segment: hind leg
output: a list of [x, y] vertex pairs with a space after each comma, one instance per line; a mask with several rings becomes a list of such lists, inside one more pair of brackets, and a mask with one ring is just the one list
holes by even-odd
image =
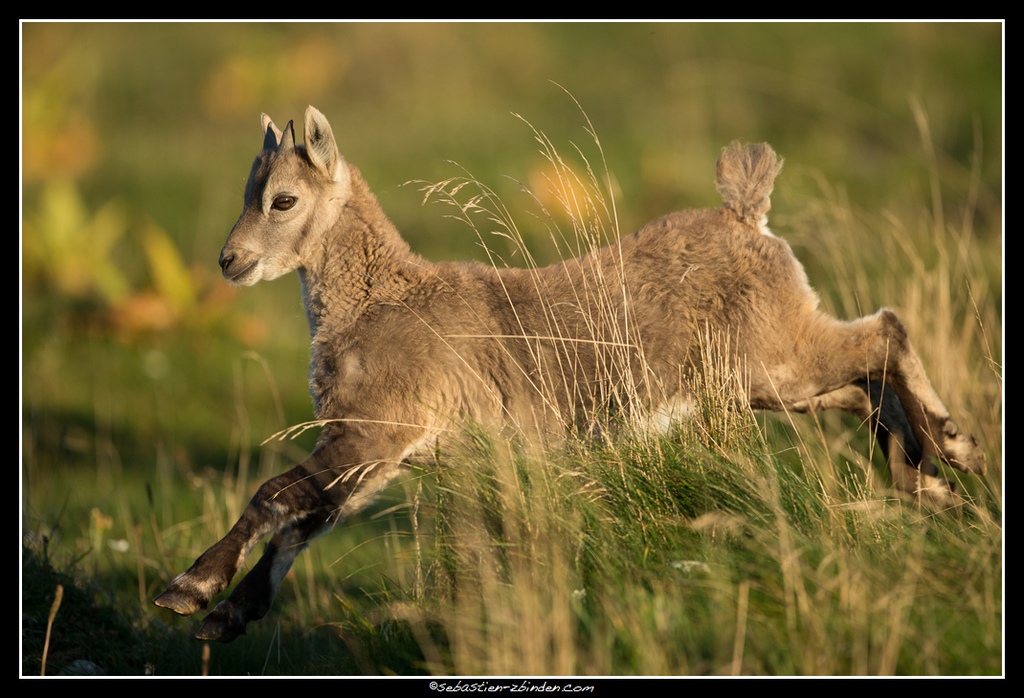
[[796, 405], [842, 389], [866, 378], [869, 382], [884, 385], [898, 397], [908, 428], [922, 451], [921, 464], [933, 456], [964, 472], [985, 473], [985, 457], [974, 438], [962, 432], [953, 420], [932, 387], [902, 325], [891, 310], [884, 309], [871, 316], [846, 324], [821, 315], [810, 318], [801, 326], [793, 328], [792, 350], [783, 360], [759, 361], [764, 373], [753, 372], [750, 394], [752, 407], [772, 409], [794, 409]]
[[875, 353], [885, 350], [884, 362], [879, 359], [878, 363], [886, 375], [878, 376], [878, 368], [872, 372], [873, 377], [891, 385], [904, 410], [911, 430], [919, 442], [922, 452], [921, 464], [927, 464], [931, 455], [964, 472], [982, 474], [986, 472], [986, 458], [974, 437], [963, 432], [951, 417], [932, 386], [916, 353], [913, 349], [904, 327], [892, 311], [884, 309], [868, 318], [868, 334], [876, 344]]
[[830, 409], [839, 409], [855, 415], [867, 424], [882, 446], [896, 491], [940, 507], [956, 506], [962, 503], [954, 482], [937, 476], [939, 469], [929, 460], [923, 460], [922, 451], [913, 433], [901, 402], [892, 390], [887, 390], [881, 382], [859, 380], [832, 392], [809, 399], [793, 406], [796, 411], [812, 413]]

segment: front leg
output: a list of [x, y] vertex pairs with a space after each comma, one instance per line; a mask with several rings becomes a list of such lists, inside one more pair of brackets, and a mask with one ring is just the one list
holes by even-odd
[[298, 555], [308, 546], [310, 541], [333, 525], [322, 516], [309, 516], [288, 527], [270, 541], [258, 563], [239, 583], [228, 598], [219, 603], [213, 611], [204, 618], [203, 625], [195, 635], [196, 639], [229, 642], [244, 633], [248, 622], [258, 620], [266, 614], [278, 592], [282, 582]]
[[153, 603], [186, 616], [206, 607], [214, 596], [226, 588], [252, 548], [267, 534], [275, 534], [263, 556], [232, 593], [208, 615], [196, 637], [228, 642], [245, 632], [246, 624], [265, 615], [295, 558], [312, 538], [365, 507], [390, 480], [402, 471], [401, 456], [405, 451], [394, 446], [404, 440], [386, 439], [372, 429], [368, 435], [335, 429], [335, 434], [322, 436], [320, 445], [303, 464], [261, 486], [228, 534], [198, 558], [189, 570], [175, 578]]
[[345, 518], [368, 505], [376, 494], [396, 475], [403, 470], [402, 466], [392, 463], [377, 463], [351, 467], [327, 489], [339, 494], [340, 507], [331, 499], [331, 504], [313, 512], [286, 526], [268, 543], [263, 555], [255, 566], [238, 584], [228, 598], [222, 601], [204, 618], [202, 626], [195, 636], [199, 640], [215, 640], [226, 643], [245, 633], [248, 622], [261, 619], [268, 611], [295, 559], [309, 544], [312, 539], [328, 530]]
[[[251, 550], [264, 536], [278, 530], [297, 518], [316, 512], [325, 520], [333, 505], [314, 475], [305, 467], [317, 458], [315, 453], [309, 460], [284, 474], [267, 481], [257, 491], [239, 519], [225, 537], [202, 554], [187, 571], [177, 576], [154, 601], [155, 605], [172, 610], [181, 615], [189, 615], [207, 607], [211, 599], [227, 587]], [[316, 473], [323, 473], [323, 468], [318, 468]]]

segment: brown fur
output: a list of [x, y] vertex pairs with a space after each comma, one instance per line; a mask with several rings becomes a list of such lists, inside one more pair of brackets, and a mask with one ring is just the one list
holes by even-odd
[[402, 463], [469, 420], [547, 437], [613, 408], [633, 418], [687, 403], [694, 372], [702, 369], [701, 333], [728, 339], [722, 363], [746, 377], [746, 396], [752, 408], [803, 411], [843, 408], [880, 427], [897, 489], [945, 505], [957, 501], [952, 485], [938, 477], [932, 456], [968, 472], [984, 472], [984, 457], [973, 438], [961, 433], [933, 390], [899, 320], [889, 309], [849, 323], [825, 315], [789, 245], [766, 229], [771, 190], [782, 163], [769, 145], [729, 145], [717, 163], [717, 182], [724, 208], [673, 213], [598, 251], [545, 269], [497, 269], [473, 263], [431, 263], [412, 253], [382, 210], [357, 169], [341, 159], [328, 121], [312, 107], [306, 111], [305, 144], [296, 145], [291, 122], [282, 132], [264, 115], [264, 148], [253, 164], [242, 213], [220, 256], [225, 278], [244, 285], [299, 271], [312, 339], [311, 387], [317, 418], [328, 421], [312, 455], [302, 464], [263, 485], [230, 532], [166, 587], [155, 603], [183, 614], [195, 613], [228, 585], [247, 554], [264, 535], [274, 535], [259, 563], [206, 619], [196, 637], [229, 641], [265, 613], [292, 561], [311, 538], [362, 507], [403, 468]]

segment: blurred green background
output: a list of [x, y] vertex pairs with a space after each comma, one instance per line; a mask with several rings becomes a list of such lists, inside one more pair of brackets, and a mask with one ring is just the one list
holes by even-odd
[[[807, 253], [830, 234], [807, 223], [806, 212], [821, 200], [896, 221], [915, 217], [925, 200], [934, 218], [971, 216], [972, 239], [991, 285], [973, 291], [987, 303], [1002, 303], [1002, 25], [998, 23], [328, 23], [23, 23], [22, 29], [22, 299], [22, 524], [26, 532], [87, 531], [92, 556], [117, 558], [111, 540], [131, 545], [131, 527], [147, 516], [146, 487], [200, 486], [204, 472], [240, 469], [239, 488], [251, 490], [249, 479], [279, 471], [311, 444], [311, 437], [261, 450], [263, 438], [312, 417], [306, 383], [308, 338], [295, 275], [250, 289], [234, 290], [218, 275], [217, 255], [238, 214], [251, 159], [261, 145], [260, 112], [282, 125], [312, 104], [328, 115], [343, 155], [359, 168], [415, 251], [434, 259], [485, 258], [474, 233], [424, 200], [413, 180], [435, 182], [467, 171], [499, 192], [541, 261], [553, 258], [546, 230], [519, 181], [542, 195], [547, 164], [521, 114], [568, 155], [576, 142], [597, 167], [600, 160], [579, 108], [590, 118], [612, 175], [622, 233], [674, 209], [718, 205], [713, 166], [721, 147], [734, 139], [770, 142], [787, 160], [773, 203], [772, 228], [791, 242], [823, 297], [830, 298], [831, 270]], [[891, 262], [866, 239], [866, 256], [882, 276]], [[183, 516], [157, 499], [162, 526]]]
[[[482, 256], [472, 232], [425, 207], [410, 180], [437, 181], [459, 173], [452, 160], [504, 194], [514, 213], [528, 208], [511, 177], [543, 190], [544, 162], [528, 128], [509, 113], [521, 114], [558, 144], [588, 142], [577, 106], [551, 80], [571, 91], [592, 121], [618, 188], [620, 221], [625, 232], [678, 207], [717, 205], [712, 166], [720, 148], [733, 139], [770, 141], [788, 160], [772, 219], [800, 212], [785, 200], [815, 197], [819, 175], [864, 210], [899, 209], [899, 190], [928, 190], [922, 166], [927, 159], [914, 109], [925, 117], [937, 159], [955, 185], [979, 169], [976, 228], [997, 237], [1001, 224], [1001, 24], [636, 23], [328, 24], [31, 23], [23, 25], [22, 227], [24, 406], [27, 415], [59, 411], [92, 427], [123, 428], [177, 441], [180, 427], [216, 438], [231, 382], [215, 354], [224, 350], [217, 331], [227, 328], [240, 346], [292, 356], [272, 364], [299, 416], [309, 413], [301, 386], [306, 340], [294, 278], [239, 293], [218, 278], [217, 255], [240, 209], [250, 159], [260, 146], [259, 114], [266, 111], [281, 125], [313, 104], [329, 116], [343, 153], [365, 176], [413, 248], [433, 259]], [[95, 366], [82, 340], [116, 342], [122, 358], [113, 367]], [[169, 358], [163, 352], [188, 335], [189, 351]], [[548, 260], [544, 227], [536, 226], [537, 255]]]

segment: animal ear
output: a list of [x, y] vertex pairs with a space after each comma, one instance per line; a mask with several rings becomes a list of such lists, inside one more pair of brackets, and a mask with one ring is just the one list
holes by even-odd
[[338, 169], [341, 159], [332, 130], [325, 116], [316, 108], [309, 106], [305, 113], [305, 145], [310, 159], [315, 166], [332, 179], [338, 179]]
[[262, 129], [265, 135], [263, 147], [264, 150], [272, 149], [276, 149], [282, 137], [282, 133], [274, 124], [271, 119], [267, 114], [263, 113], [261, 116], [261, 121]]

